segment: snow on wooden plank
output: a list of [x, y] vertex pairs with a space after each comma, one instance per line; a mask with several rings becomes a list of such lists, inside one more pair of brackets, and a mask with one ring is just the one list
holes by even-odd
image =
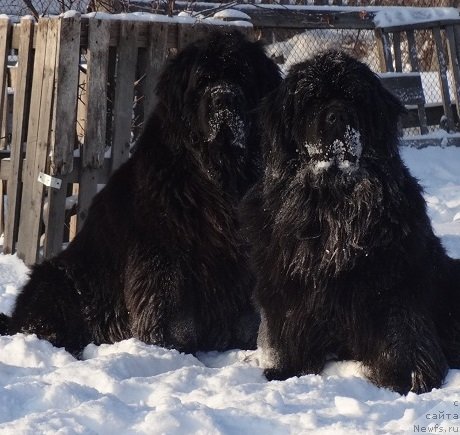
[[67, 193], [67, 179], [73, 168], [73, 157], [75, 145], [76, 111], [79, 74], [80, 50], [80, 14], [65, 15], [59, 19], [56, 73], [56, 88], [54, 98], [54, 105], [50, 146], [50, 172], [52, 176], [64, 180], [61, 189], [48, 188], [48, 211], [45, 217], [46, 235], [44, 243], [44, 257], [49, 258], [58, 253], [62, 248], [65, 219], [65, 205]]
[[29, 100], [31, 87], [31, 77], [33, 54], [34, 20], [29, 17], [21, 18], [20, 31], [20, 43], [18, 49], [18, 55], [17, 78], [14, 93], [12, 123], [11, 158], [11, 165], [8, 174], [8, 206], [3, 249], [5, 253], [10, 253], [14, 252], [15, 245], [17, 238], [21, 197], [23, 165], [22, 155], [26, 138]]
[[399, 75], [393, 74], [391, 75], [387, 75], [383, 74], [379, 76], [381, 80], [386, 89], [387, 89], [395, 95], [406, 105], [416, 105], [425, 103], [425, 99], [420, 75], [411, 75], [403, 73], [399, 73]]
[[46, 163], [48, 155], [53, 101], [56, 55], [58, 32], [58, 19], [43, 18], [38, 22], [37, 41], [37, 46], [35, 55], [34, 70], [26, 154], [26, 169], [23, 182], [23, 192], [21, 204], [18, 244], [18, 256], [28, 264], [34, 264], [38, 258], [38, 246], [42, 221], [44, 186], [38, 179], [40, 172], [46, 172]]
[[456, 8], [442, 7], [434, 7], [430, 8], [424, 7], [383, 7], [375, 15], [373, 20], [376, 27], [384, 27], [388, 29], [392, 28], [403, 27], [407, 28], [411, 26], [422, 24], [435, 25], [441, 21], [449, 20], [452, 21], [460, 21], [459, 12]]

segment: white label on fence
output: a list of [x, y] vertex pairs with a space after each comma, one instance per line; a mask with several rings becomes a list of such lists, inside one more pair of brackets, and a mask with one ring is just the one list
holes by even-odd
[[57, 189], [60, 189], [62, 182], [62, 180], [58, 178], [54, 177], [51, 176], [42, 172], [40, 172], [38, 177], [38, 181], [45, 185], [45, 186], [50, 187]]

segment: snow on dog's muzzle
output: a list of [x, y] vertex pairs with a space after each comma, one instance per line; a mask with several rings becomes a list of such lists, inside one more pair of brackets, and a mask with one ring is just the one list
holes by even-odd
[[359, 168], [359, 163], [362, 152], [362, 145], [360, 137], [360, 132], [356, 129], [348, 125], [346, 127], [342, 138], [336, 138], [327, 143], [320, 141], [316, 143], [304, 143], [311, 160], [311, 164], [314, 172], [319, 173], [334, 167], [338, 168], [341, 172], [353, 172]]
[[223, 140], [230, 145], [240, 148], [245, 148], [246, 144], [246, 125], [241, 113], [242, 92], [238, 87], [225, 84], [221, 84], [208, 88], [206, 92], [208, 93], [210, 98], [208, 118], [208, 125], [209, 129], [207, 141], [212, 142], [218, 140]]

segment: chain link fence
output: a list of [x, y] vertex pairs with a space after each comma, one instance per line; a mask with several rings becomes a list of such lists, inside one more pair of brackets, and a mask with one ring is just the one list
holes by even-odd
[[88, 0], [0, 0], [0, 14], [4, 14], [19, 17], [27, 15], [39, 16], [44, 15], [55, 15], [70, 10], [77, 10], [83, 12], [87, 10]]
[[[354, 29], [310, 29], [305, 31], [297, 29], [277, 28], [263, 31], [263, 38], [267, 43], [267, 52], [280, 66], [283, 72], [287, 72], [290, 66], [303, 60], [322, 50], [329, 49], [342, 49], [366, 63], [375, 71], [379, 71], [380, 66], [374, 30]], [[130, 0], [0, 0], [0, 13], [9, 14], [20, 16], [27, 14], [32, 14], [36, 16], [44, 14], [56, 14], [70, 9], [79, 10], [85, 12], [88, 7], [92, 10], [109, 10], [108, 6], [121, 3], [131, 5]], [[436, 103], [442, 101], [439, 83], [437, 58], [435, 46], [431, 32], [427, 30], [417, 30], [415, 34], [417, 49], [422, 75], [422, 81], [427, 104]], [[369, 6], [407, 6], [430, 7], [460, 7], [460, 0], [275, 0], [250, 0], [243, 3], [270, 3], [316, 5]], [[402, 38], [403, 71], [407, 72], [411, 70], [405, 36], [401, 34]], [[153, 3], [167, 5], [169, 0], [146, 0], [145, 4], [152, 6]], [[412, 134], [419, 134], [418, 129], [411, 129], [405, 133]], [[193, 9], [194, 2], [190, 2], [189, 8]], [[448, 78], [452, 89], [452, 81], [450, 75]], [[430, 128], [436, 130], [440, 126], [435, 126]]]
[[[291, 66], [308, 58], [321, 51], [329, 49], [339, 49], [344, 50], [356, 58], [366, 63], [373, 71], [380, 72], [380, 64], [375, 35], [373, 30], [333, 29], [314, 29], [303, 31], [297, 31], [289, 29], [274, 29], [264, 34], [264, 38], [267, 42], [267, 52], [279, 65], [283, 73], [287, 73]], [[417, 30], [415, 36], [417, 50], [420, 66], [422, 83], [427, 104], [438, 104], [442, 102], [442, 98], [438, 72], [439, 68], [435, 45], [431, 31], [427, 30]], [[409, 57], [407, 41], [404, 34], [401, 34], [402, 72], [411, 72], [411, 67]], [[454, 101], [453, 81], [449, 70], [447, 74], [449, 82], [451, 101]], [[420, 128], [411, 128], [404, 131], [404, 135], [420, 135]], [[440, 124], [429, 126], [430, 131], [435, 131], [443, 127], [441, 119]], [[447, 58], [447, 47], [444, 43], [444, 57]], [[390, 35], [390, 45], [394, 43]]]

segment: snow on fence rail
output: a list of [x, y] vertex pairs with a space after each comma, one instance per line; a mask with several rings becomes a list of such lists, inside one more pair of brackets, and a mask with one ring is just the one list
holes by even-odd
[[[100, 14], [82, 17], [74, 12], [59, 17], [41, 18], [37, 24], [29, 18], [22, 18], [20, 24], [14, 24], [5, 16], [0, 17], [0, 149], [0, 197], [8, 199], [0, 202], [0, 223], [4, 228], [4, 252], [15, 252], [29, 264], [34, 263], [41, 255], [46, 258], [56, 254], [83, 224], [91, 201], [100, 184], [105, 184], [110, 174], [129, 157], [130, 146], [140, 132], [144, 117], [155, 104], [153, 91], [158, 73], [168, 56], [211, 28], [209, 24], [157, 17], [149, 21], [128, 14], [122, 19]], [[428, 137], [430, 142], [453, 143], [459, 139], [458, 130], [460, 86], [459, 57], [460, 20], [450, 13], [448, 17], [390, 26], [387, 19], [378, 27], [368, 18], [376, 13], [343, 15], [334, 10], [331, 21], [327, 19], [327, 9], [319, 11], [316, 7], [312, 12], [313, 21], [321, 18], [317, 25], [324, 29], [325, 22], [329, 29], [353, 29], [353, 19], [357, 28], [373, 32], [379, 43], [377, 53], [382, 72], [420, 72], [420, 47], [413, 43], [413, 33], [421, 31], [434, 40], [438, 69], [434, 72], [440, 79], [442, 101], [423, 105], [424, 98], [419, 98], [403, 123], [405, 127], [417, 127], [423, 135], [414, 142], [424, 144]], [[271, 19], [265, 28], [260, 20], [255, 28], [242, 26], [238, 27], [252, 36], [262, 33], [266, 35], [285, 26], [286, 10], [279, 26]], [[453, 134], [433, 138], [426, 134], [432, 124], [441, 124]], [[78, 204], [75, 217], [69, 218], [71, 199]], [[300, 17], [311, 29], [315, 26], [305, 11]], [[410, 82], [419, 87], [422, 96], [421, 80], [414, 78]], [[294, 22], [299, 17], [295, 7], [290, 13]], [[392, 79], [392, 87], [408, 81]], [[452, 86], [447, 85], [446, 74], [451, 77]], [[405, 89], [395, 89], [403, 97]]]

